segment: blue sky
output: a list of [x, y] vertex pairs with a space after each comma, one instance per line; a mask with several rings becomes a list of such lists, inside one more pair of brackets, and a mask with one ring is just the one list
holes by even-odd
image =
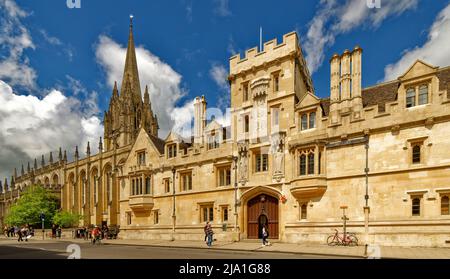
[[[335, 51], [339, 53], [358, 44], [363, 48], [363, 87], [396, 77], [418, 57], [438, 66], [450, 65], [448, 46], [450, 42], [450, 0], [381, 0], [381, 8], [368, 9], [365, 0], [297, 1], [242, 1], [224, 0], [198, 1], [190, 0], [156, 1], [133, 0], [125, 1], [97, 0], [81, 0], [81, 9], [68, 9], [65, 0], [0, 0], [0, 81], [0, 95], [5, 94], [9, 107], [0, 113], [0, 144], [3, 150], [0, 154], [0, 177], [16, 163], [7, 158], [14, 156], [19, 160], [31, 160], [62, 145], [70, 151], [77, 142], [82, 148], [88, 140], [95, 141], [102, 133], [101, 120], [103, 111], [107, 109], [113, 80], [121, 81], [120, 75], [123, 51], [126, 46], [130, 13], [134, 15], [134, 32], [136, 45], [140, 46], [141, 68], [141, 82], [152, 83], [151, 98], [158, 116], [162, 118], [164, 134], [174, 126], [183, 125], [187, 120], [181, 119], [190, 113], [190, 102], [196, 95], [205, 95], [209, 106], [219, 106], [224, 109], [228, 89], [224, 81], [228, 70], [228, 58], [237, 52], [243, 54], [246, 49], [259, 45], [259, 26], [263, 27], [263, 42], [276, 38], [280, 41], [284, 33], [297, 30], [311, 71], [316, 94], [321, 97], [329, 97], [329, 59]], [[66, 114], [60, 107], [65, 107], [68, 114], [50, 128], [47, 117]], [[37, 122], [19, 122], [28, 117], [19, 117], [22, 104]], [[12, 129], [14, 121], [31, 129]], [[53, 128], [61, 124], [66, 128]], [[36, 143], [37, 132], [41, 139]], [[47, 115], [40, 113], [48, 109]], [[18, 137], [25, 139], [17, 142]], [[33, 147], [23, 148], [27, 144]]]

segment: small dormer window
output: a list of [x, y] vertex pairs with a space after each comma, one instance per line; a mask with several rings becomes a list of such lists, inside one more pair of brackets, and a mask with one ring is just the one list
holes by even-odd
[[427, 104], [428, 102], [428, 87], [427, 85], [423, 85], [419, 87], [419, 105]]
[[167, 146], [167, 157], [169, 158], [173, 158], [177, 156], [177, 146], [174, 142], [174, 144], [171, 144]]
[[415, 92], [414, 88], [411, 88], [407, 90], [406, 95], [406, 106], [407, 108], [415, 106]]
[[138, 160], [137, 162], [138, 166], [145, 166], [146, 162], [145, 164], [146, 159], [145, 156], [145, 151], [142, 151], [137, 153], [137, 160]]
[[305, 113], [301, 114], [301, 123], [300, 123], [302, 132], [304, 130], [306, 130], [311, 129], [316, 127], [316, 113], [314, 110], [313, 112]]
[[413, 106], [420, 105], [424, 105], [429, 103], [429, 85], [427, 84], [422, 84], [422, 85], [411, 87], [406, 90], [406, 108], [415, 107]]
[[212, 131], [209, 137], [208, 138], [208, 149], [214, 149], [219, 147], [219, 137], [218, 133], [217, 136], [215, 131]]

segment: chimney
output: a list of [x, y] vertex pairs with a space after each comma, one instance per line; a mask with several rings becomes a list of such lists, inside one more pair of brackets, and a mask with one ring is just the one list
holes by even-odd
[[203, 134], [206, 123], [206, 106], [207, 104], [204, 96], [200, 96], [202, 97], [196, 97], [194, 103], [194, 143], [199, 144], [203, 144]]
[[352, 86], [352, 94], [353, 100], [352, 98], [353, 118], [361, 118], [361, 112], [363, 107], [362, 100], [361, 88], [362, 70], [362, 49], [357, 45], [352, 52], [352, 70], [351, 74]]
[[330, 100], [330, 115], [331, 123], [337, 123], [339, 119], [338, 116], [338, 112], [340, 99], [340, 64], [341, 62], [340, 57], [336, 52], [333, 56], [330, 61], [330, 89], [331, 93]]

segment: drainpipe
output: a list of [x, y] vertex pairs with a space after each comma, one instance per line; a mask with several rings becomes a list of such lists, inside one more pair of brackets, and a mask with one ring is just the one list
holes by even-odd
[[235, 175], [234, 180], [235, 180], [234, 185], [234, 214], [235, 218], [234, 225], [234, 231], [237, 232], [238, 213], [237, 212], [237, 189], [238, 185], [237, 178], [237, 165], [238, 157], [236, 156], [233, 157], [234, 165], [234, 171]]
[[[172, 169], [173, 178], [172, 179], [173, 192], [173, 203], [172, 220], [172, 232], [175, 233], [176, 219], [176, 211], [175, 194], [176, 193], [175, 186], [175, 173], [176, 171], [174, 166]], [[174, 236], [172, 236], [173, 241], [174, 240]]]
[[368, 154], [369, 148], [369, 137], [370, 136], [366, 135], [366, 141], [365, 145], [366, 157], [365, 177], [365, 204], [364, 208], [365, 224], [365, 239], [366, 243], [368, 242], [369, 238], [368, 239], [369, 231], [369, 220], [370, 208], [368, 204], [369, 197], [368, 190], [368, 186], [369, 162]]

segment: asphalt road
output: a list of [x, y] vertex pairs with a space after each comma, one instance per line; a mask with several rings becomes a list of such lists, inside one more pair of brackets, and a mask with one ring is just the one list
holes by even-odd
[[[317, 255], [280, 253], [272, 252], [232, 251], [208, 249], [181, 248], [142, 246], [114, 245], [92, 245], [88, 243], [75, 243], [80, 246], [79, 253], [80, 258], [85, 259], [313, 259], [340, 258], [334, 257]], [[59, 241], [49, 242], [35, 241], [17, 243], [11, 240], [0, 240], [0, 259], [66, 259], [70, 256], [77, 256], [77, 248], [67, 251], [68, 246], [73, 243], [66, 241]]]

